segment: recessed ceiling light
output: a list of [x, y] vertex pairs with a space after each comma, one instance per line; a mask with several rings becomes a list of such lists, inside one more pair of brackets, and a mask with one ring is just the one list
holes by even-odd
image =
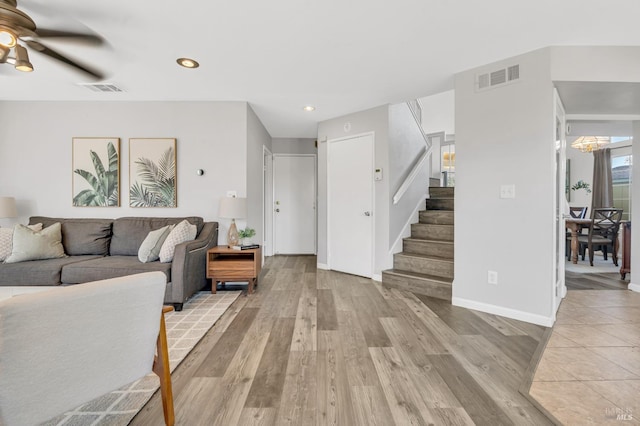
[[179, 58], [178, 57], [177, 62], [180, 66], [187, 68], [195, 68], [199, 67], [199, 63], [193, 59], [187, 58]]
[[315, 110], [315, 107], [310, 105], [306, 105], [308, 106], [304, 106], [303, 109], [305, 111], [310, 112]]

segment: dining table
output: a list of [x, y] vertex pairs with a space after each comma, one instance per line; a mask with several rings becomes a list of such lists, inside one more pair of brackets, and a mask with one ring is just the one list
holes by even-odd
[[571, 260], [573, 264], [578, 264], [578, 256], [579, 246], [578, 237], [582, 229], [589, 226], [591, 222], [591, 219], [585, 218], [578, 218], [569, 217], [565, 218], [565, 227], [570, 230], [571, 234]]

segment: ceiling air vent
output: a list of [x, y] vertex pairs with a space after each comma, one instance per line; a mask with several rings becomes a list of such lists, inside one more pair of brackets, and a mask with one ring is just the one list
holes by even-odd
[[476, 90], [483, 90], [501, 86], [516, 81], [520, 78], [519, 65], [514, 65], [508, 67], [495, 70], [488, 73], [480, 74], [476, 76]]
[[88, 84], [80, 84], [78, 85], [83, 86], [94, 92], [103, 92], [108, 93], [125, 92], [120, 88], [112, 83], [99, 83], [95, 84], [92, 83]]

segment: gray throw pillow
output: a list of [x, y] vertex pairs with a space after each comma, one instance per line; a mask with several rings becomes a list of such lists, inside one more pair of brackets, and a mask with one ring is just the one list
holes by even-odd
[[159, 254], [162, 246], [167, 237], [175, 225], [168, 225], [166, 226], [149, 232], [147, 236], [139, 248], [138, 255], [140, 262], [145, 263], [156, 261], [159, 259]]
[[5, 263], [14, 263], [32, 260], [37, 260], [66, 257], [62, 243], [61, 223], [57, 222], [39, 232], [35, 231], [24, 225], [16, 225], [14, 229], [12, 253], [5, 261]]

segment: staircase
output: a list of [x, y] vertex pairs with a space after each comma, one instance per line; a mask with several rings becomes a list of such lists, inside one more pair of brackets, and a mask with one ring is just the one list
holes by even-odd
[[454, 270], [454, 188], [429, 187], [430, 198], [426, 200], [426, 210], [420, 211], [419, 216], [419, 223], [411, 224], [411, 237], [403, 239], [403, 251], [394, 255], [394, 268], [382, 272], [382, 285], [450, 301], [452, 296], [452, 285]]

